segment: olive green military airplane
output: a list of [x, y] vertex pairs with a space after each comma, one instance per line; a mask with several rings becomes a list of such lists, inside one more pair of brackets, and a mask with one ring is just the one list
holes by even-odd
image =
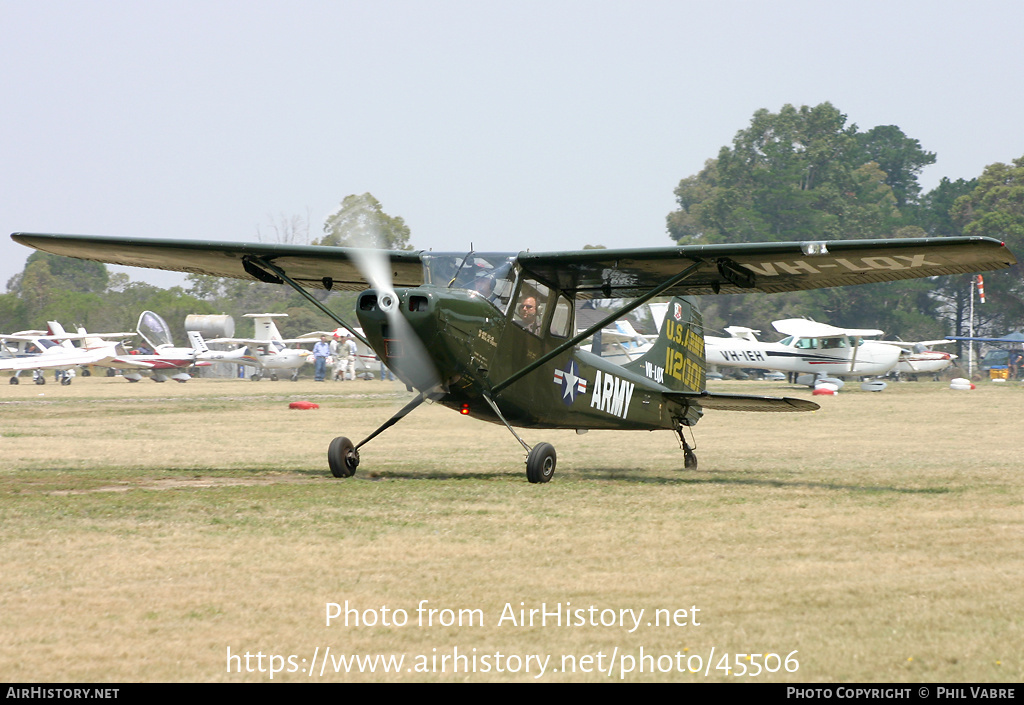
[[[360, 464], [360, 448], [428, 399], [475, 418], [505, 425], [525, 449], [527, 477], [534, 484], [550, 481], [556, 466], [556, 451], [549, 443], [527, 444], [514, 429], [670, 429], [678, 435], [686, 467], [696, 467], [696, 458], [683, 433], [708, 410], [767, 411], [812, 411], [819, 407], [808, 400], [710, 392], [706, 390], [703, 324], [694, 295], [790, 291], [973, 272], [1013, 266], [1017, 260], [1001, 242], [983, 237], [771, 243], [532, 253], [389, 251], [350, 248], [15, 233], [12, 239], [41, 251], [110, 263], [288, 284], [370, 347], [418, 396], [358, 444], [340, 436], [329, 443], [328, 462], [335, 477], [350, 477]], [[671, 297], [658, 339], [643, 357], [619, 366], [577, 345], [611, 322], [657, 296]], [[307, 288], [359, 290], [356, 315], [366, 338], [314, 298]], [[574, 311], [578, 301], [593, 298], [629, 300], [589, 328], [577, 334]]]

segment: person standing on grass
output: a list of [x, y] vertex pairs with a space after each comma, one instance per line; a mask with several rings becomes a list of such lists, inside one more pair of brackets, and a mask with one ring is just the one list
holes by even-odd
[[315, 370], [314, 381], [321, 382], [325, 380], [327, 360], [331, 353], [330, 345], [327, 341], [327, 335], [321, 335], [320, 341], [314, 345], [313, 351]]

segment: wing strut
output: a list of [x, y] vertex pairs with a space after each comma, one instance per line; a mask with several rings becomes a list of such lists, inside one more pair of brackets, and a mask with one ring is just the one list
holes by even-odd
[[688, 278], [700, 268], [703, 262], [698, 260], [681, 272], [675, 275], [625, 306], [613, 312], [581, 333], [565, 342], [527, 366], [523, 368], [492, 388], [492, 394], [496, 395], [510, 385], [595, 333], [609, 323], [632, 311], [671, 287]]
[[387, 421], [379, 427], [372, 433], [355, 446], [356, 450], [364, 445], [388, 428], [392, 426], [402, 419], [417, 407], [430, 396], [425, 393], [420, 393]]
[[372, 349], [372, 345], [351, 326], [336, 314], [330, 310], [314, 297], [303, 287], [288, 276], [283, 270], [272, 263], [262, 258], [246, 255], [243, 259], [243, 266], [248, 273], [260, 280], [271, 283], [283, 283], [288, 285], [314, 305], [330, 318], [348, 331], [359, 341]]

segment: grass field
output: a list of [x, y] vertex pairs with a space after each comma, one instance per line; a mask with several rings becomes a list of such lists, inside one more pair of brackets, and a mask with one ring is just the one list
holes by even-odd
[[[522, 449], [506, 430], [435, 407], [422, 408], [365, 447], [357, 477], [336, 481], [326, 469], [326, 444], [339, 433], [360, 440], [409, 398], [402, 387], [380, 382], [333, 383], [208, 380], [159, 384], [90, 377], [67, 386], [0, 385], [0, 681], [533, 681], [1005, 681], [1024, 681], [1024, 479], [1022, 473], [1024, 390], [1017, 382], [957, 392], [940, 383], [896, 383], [883, 393], [843, 391], [814, 414], [709, 413], [695, 429], [700, 469], [686, 472], [672, 433], [526, 431], [527, 442], [552, 442], [559, 456], [555, 479], [545, 486], [526, 483]], [[808, 390], [777, 383], [721, 382], [715, 389], [809, 397]], [[297, 398], [318, 402], [320, 410], [288, 410]], [[375, 661], [343, 667], [348, 655], [381, 656]]]

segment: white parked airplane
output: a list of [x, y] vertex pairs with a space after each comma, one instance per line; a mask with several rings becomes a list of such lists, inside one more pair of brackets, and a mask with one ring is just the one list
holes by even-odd
[[705, 336], [707, 363], [715, 365], [791, 372], [806, 376], [797, 380], [802, 383], [813, 384], [815, 380], [824, 377], [875, 377], [897, 370], [913, 373], [935, 372], [951, 364], [952, 357], [946, 353], [922, 352], [914, 349], [921, 344], [871, 340], [866, 338], [883, 335], [883, 331], [875, 329], [844, 329], [804, 319], [786, 319], [773, 322], [773, 327], [788, 337], [776, 343], [760, 342], [755, 335], [761, 331], [737, 326], [728, 327], [729, 338]]
[[[254, 320], [254, 337], [249, 339], [237, 338], [217, 338], [206, 342], [213, 344], [235, 344], [245, 346], [236, 351], [231, 351], [232, 358], [224, 360], [258, 368], [251, 376], [252, 381], [257, 381], [268, 374], [273, 381], [278, 381], [280, 371], [288, 371], [293, 382], [298, 379], [299, 370], [306, 361], [311, 351], [300, 348], [289, 348], [288, 343], [315, 342], [302, 339], [283, 339], [275, 323], [273, 318], [288, 317], [287, 313], [244, 314]], [[209, 351], [202, 359], [213, 360], [214, 351]], [[240, 356], [233, 355], [242, 350]]]
[[[31, 330], [0, 336], [0, 370], [14, 371], [15, 375], [10, 378], [10, 384], [19, 384], [19, 374], [23, 371], [32, 370], [35, 384], [45, 384], [44, 370], [56, 370], [58, 382], [64, 385], [70, 384], [75, 375], [75, 367], [107, 364], [123, 353], [116, 341], [107, 339], [122, 339], [130, 337], [135, 333], [87, 334], [81, 329], [77, 334], [67, 333], [57, 321], [49, 321], [49, 331]], [[73, 340], [81, 341], [80, 348], [73, 345]]]

